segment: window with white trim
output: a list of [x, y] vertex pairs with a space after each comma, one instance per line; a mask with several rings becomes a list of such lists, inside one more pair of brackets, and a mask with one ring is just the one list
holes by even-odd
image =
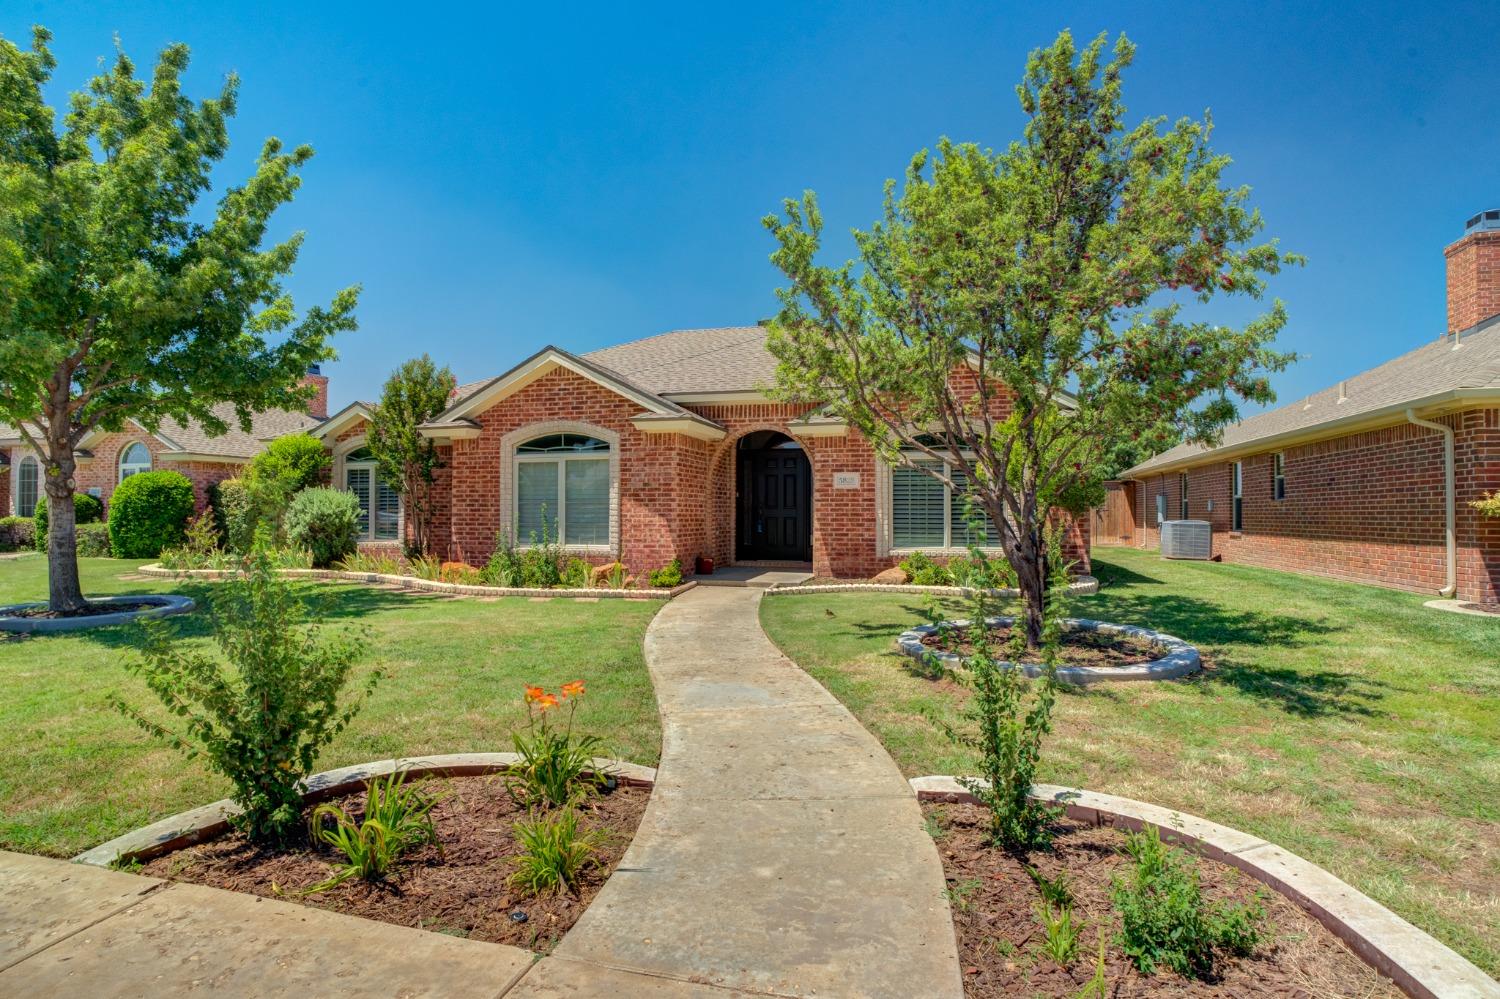
[[570, 547], [605, 547], [609, 546], [610, 512], [610, 444], [605, 440], [578, 433], [553, 433], [519, 444], [514, 457], [515, 505], [513, 521], [517, 543], [525, 546], [544, 537]]
[[1243, 463], [1237, 461], [1232, 464], [1232, 518], [1231, 529], [1240, 532], [1243, 528]]
[[361, 447], [344, 458], [344, 487], [356, 496], [360, 509], [360, 536], [363, 541], [395, 541], [400, 539], [401, 515], [399, 494], [381, 479], [377, 463], [369, 447]]
[[1273, 457], [1272, 497], [1275, 501], [1285, 499], [1286, 493], [1285, 468], [1284, 454], [1276, 453]]
[[1189, 518], [1188, 481], [1188, 475], [1185, 471], [1179, 474], [1179, 505], [1180, 519], [1185, 520]]
[[31, 455], [24, 455], [17, 465], [16, 516], [32, 517], [39, 498], [40, 467], [36, 458]]
[[[892, 546], [897, 549], [959, 549], [975, 544], [985, 547], [998, 547], [999, 535], [987, 514], [979, 535], [972, 532], [965, 516], [966, 480], [963, 470], [936, 460], [924, 459], [918, 462], [921, 468], [893, 467], [891, 477], [891, 508]], [[920, 468], [938, 469], [948, 465], [948, 475], [956, 488], [952, 489]]]
[[119, 482], [132, 475], [150, 471], [152, 466], [150, 453], [144, 444], [137, 442], [130, 444], [121, 452], [119, 466]]

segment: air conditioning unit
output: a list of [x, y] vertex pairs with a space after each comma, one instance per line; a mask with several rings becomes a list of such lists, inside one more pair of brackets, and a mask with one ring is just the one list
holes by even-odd
[[1161, 526], [1161, 553], [1165, 558], [1208, 560], [1212, 553], [1212, 529], [1209, 521], [1195, 520], [1173, 520], [1164, 522]]

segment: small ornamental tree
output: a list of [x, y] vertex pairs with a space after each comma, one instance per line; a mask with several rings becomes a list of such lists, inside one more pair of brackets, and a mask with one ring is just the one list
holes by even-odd
[[331, 463], [331, 457], [320, 440], [306, 433], [294, 433], [272, 440], [265, 450], [251, 460], [246, 476], [251, 482], [273, 484], [288, 496], [305, 489], [323, 484], [325, 474]]
[[424, 555], [429, 551], [432, 514], [432, 489], [436, 471], [441, 465], [436, 442], [419, 434], [418, 426], [445, 411], [456, 382], [448, 367], [436, 368], [429, 356], [425, 354], [404, 363], [394, 371], [385, 384], [379, 404], [375, 407], [368, 435], [368, 445], [378, 464], [380, 479], [401, 495], [412, 534], [412, 547], [417, 555]]
[[352, 695], [347, 689], [363, 643], [352, 634], [325, 636], [307, 625], [307, 611], [291, 585], [277, 576], [264, 531], [239, 575], [212, 604], [212, 629], [220, 655], [208, 654], [197, 643], [176, 640], [164, 622], [149, 627], [142, 656], [125, 664], [160, 700], [173, 720], [165, 724], [114, 695], [111, 702], [146, 731], [192, 758], [203, 757], [209, 769], [232, 782], [231, 798], [243, 811], [230, 820], [253, 841], [280, 844], [303, 828], [300, 782], [310, 775], [323, 748], [351, 721], [382, 675], [376, 669]]
[[128, 419], [153, 430], [165, 418], [198, 422], [212, 435], [228, 428], [216, 405], [227, 404], [247, 432], [253, 411], [302, 407], [313, 391], [298, 382], [310, 365], [333, 356], [326, 340], [337, 331], [353, 329], [357, 289], [340, 291], [328, 309], [314, 307], [299, 320], [281, 283], [297, 259], [302, 236], [262, 248], [270, 216], [299, 189], [298, 172], [313, 154], [305, 145], [286, 153], [277, 139], [266, 140], [249, 181], [225, 190], [215, 210], [206, 213], [198, 202], [210, 188], [210, 168], [228, 152], [227, 122], [236, 111], [238, 80], [231, 75], [218, 96], [195, 103], [181, 92], [189, 51], [179, 44], [164, 49], [148, 82], [122, 52], [72, 100], [60, 124], [42, 94], [55, 66], [46, 30], [37, 27], [29, 52], [0, 37], [0, 387], [0, 421], [15, 426], [43, 466], [49, 506], [49, 608], [74, 614], [85, 608], [76, 559], [74, 495], [77, 448], [95, 430], [118, 431]]
[[1266, 372], [1282, 369], [1291, 358], [1270, 348], [1286, 317], [1280, 302], [1239, 330], [1183, 315], [1184, 298], [1262, 294], [1266, 276], [1299, 259], [1257, 239], [1264, 225], [1247, 203], [1248, 190], [1222, 185], [1229, 159], [1210, 149], [1211, 121], [1148, 119], [1129, 129], [1122, 122], [1121, 83], [1135, 48], [1121, 35], [1107, 63], [1103, 35], [1079, 52], [1066, 31], [1048, 48], [1032, 52], [1017, 92], [1027, 120], [1022, 138], [998, 152], [942, 140], [934, 157], [924, 150], [912, 159], [901, 194], [888, 182], [882, 219], [854, 236], [859, 258], [834, 268], [817, 263], [824, 223], [812, 191], [764, 221], [779, 245], [771, 259], [789, 280], [768, 333], [781, 398], [819, 403], [863, 433], [887, 462], [913, 468], [971, 496], [995, 526], [996, 541], [1019, 578], [1028, 647], [1041, 642], [1047, 573], [1044, 533], [1054, 510], [1083, 504], [1114, 446], [1169, 422], [1189, 441], [1211, 442], [1238, 413], [1234, 398], [1266, 403], [1273, 398]]

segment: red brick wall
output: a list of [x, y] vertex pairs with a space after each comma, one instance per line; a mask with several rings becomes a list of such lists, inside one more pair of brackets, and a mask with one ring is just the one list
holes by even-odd
[[[11, 503], [10, 498], [11, 477], [13, 473], [12, 465], [0, 461], [0, 518], [11, 513], [10, 507]], [[11, 457], [11, 461], [16, 460]]]
[[244, 466], [229, 463], [191, 462], [163, 460], [163, 455], [169, 453], [157, 438], [130, 424], [123, 432], [107, 435], [91, 444], [92, 459], [79, 463], [75, 479], [77, 492], [86, 492], [97, 487], [106, 505], [119, 480], [119, 458], [125, 447], [134, 442], [144, 443], [151, 455], [153, 471], [175, 471], [187, 477], [193, 483], [196, 507], [201, 512], [208, 504], [208, 489], [215, 483], [239, 475]]
[[[1443, 435], [1419, 426], [1403, 424], [1285, 449], [1286, 498], [1272, 499], [1273, 451], [1243, 458], [1243, 531], [1231, 532], [1232, 462], [1215, 462], [1188, 471], [1189, 518], [1211, 521], [1214, 553], [1225, 560], [1435, 594], [1446, 582]], [[1494, 601], [1500, 574], [1500, 522], [1479, 517], [1467, 504], [1487, 489], [1500, 487], [1500, 410], [1475, 410], [1442, 418], [1454, 428], [1460, 597]], [[1156, 495], [1166, 495], [1168, 520], [1179, 518], [1179, 476], [1175, 471], [1137, 482], [1136, 546], [1157, 550]]]
[[1448, 332], [1466, 329], [1488, 318], [1500, 314], [1500, 231], [1476, 232], [1445, 248], [1447, 285]]

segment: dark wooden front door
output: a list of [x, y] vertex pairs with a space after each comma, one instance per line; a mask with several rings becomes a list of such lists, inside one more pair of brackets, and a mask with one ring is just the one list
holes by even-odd
[[741, 452], [740, 459], [737, 546], [739, 559], [749, 560], [808, 561], [811, 557], [811, 472], [807, 457], [800, 448], [773, 448], [765, 450]]

